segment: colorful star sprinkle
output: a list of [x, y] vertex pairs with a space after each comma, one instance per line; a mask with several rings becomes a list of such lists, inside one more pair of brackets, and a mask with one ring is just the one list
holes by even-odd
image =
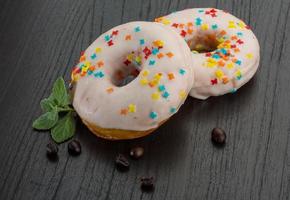
[[179, 74], [184, 75], [186, 72], [184, 69], [179, 69]]
[[160, 92], [165, 91], [165, 86], [163, 85], [159, 85], [158, 88]]
[[168, 79], [171, 80], [175, 79], [175, 77], [173, 73], [168, 73]]
[[128, 111], [131, 113], [135, 113], [136, 111], [136, 105], [134, 104], [129, 104], [128, 107]]
[[157, 100], [160, 99], [160, 93], [156, 92], [152, 93], [151, 97], [153, 100]]
[[172, 107], [170, 109], [170, 113], [172, 114], [176, 112], [176, 108]]
[[150, 112], [149, 116], [151, 119], [155, 119], [159, 116], [158, 115], [157, 113], [152, 111], [153, 112]]
[[138, 26], [137, 27], [136, 26], [134, 30], [136, 31], [134, 32], [140, 32], [141, 30], [142, 29]]
[[106, 92], [107, 90], [107, 93], [111, 94], [114, 90], [111, 86], [110, 88], [107, 88]]
[[185, 90], [180, 90], [179, 92], [179, 96], [181, 99], [185, 99], [186, 98], [186, 94]]
[[98, 72], [94, 74], [95, 77], [100, 78], [104, 77], [104, 73], [102, 71], [98, 71]]
[[215, 9], [209, 9], [211, 10], [206, 10], [205, 13], [207, 15], [209, 15], [214, 18], [215, 17], [217, 17], [216, 12], [217, 14], [217, 10]]

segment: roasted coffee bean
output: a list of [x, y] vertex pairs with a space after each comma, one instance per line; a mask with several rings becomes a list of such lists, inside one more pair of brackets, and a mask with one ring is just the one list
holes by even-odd
[[141, 180], [141, 189], [144, 191], [152, 191], [154, 188], [154, 177], [142, 177]]
[[48, 143], [46, 146], [46, 154], [49, 159], [53, 160], [57, 160], [58, 156], [58, 146], [54, 143]]
[[144, 148], [140, 147], [135, 147], [130, 150], [130, 154], [131, 158], [136, 159], [137, 159], [141, 158], [144, 154]]
[[129, 170], [130, 164], [127, 158], [122, 154], [118, 154], [118, 155], [115, 160], [115, 164], [118, 170], [122, 171], [126, 171]]
[[81, 146], [79, 142], [80, 141], [75, 140], [71, 140], [73, 141], [69, 142], [68, 146], [68, 150], [69, 154], [73, 155], [74, 156], [79, 155], [81, 152]]
[[211, 137], [212, 142], [218, 145], [224, 145], [226, 140], [226, 135], [224, 130], [220, 128], [215, 128], [212, 130]]

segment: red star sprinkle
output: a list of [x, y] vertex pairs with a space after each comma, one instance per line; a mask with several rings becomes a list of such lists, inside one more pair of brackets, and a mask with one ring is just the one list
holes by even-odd
[[216, 12], [218, 12], [214, 9], [212, 9], [205, 12], [206, 15], [210, 15], [212, 17], [217, 17]]
[[119, 34], [117, 33], [120, 31], [117, 30], [115, 31], [113, 31], [112, 34], [113, 35], [115, 36]]
[[73, 71], [74, 74], [77, 74], [81, 72], [81, 69], [79, 68], [75, 68]]
[[244, 42], [240, 39], [236, 41], [238, 42], [236, 43], [240, 44], [243, 44]]
[[182, 37], [185, 37], [187, 33], [185, 32], [187, 31], [182, 30], [180, 34]]
[[114, 45], [113, 41], [111, 40], [108, 42], [108, 46], [110, 46]]
[[208, 52], [207, 54], [206, 52], [206, 57], [211, 57], [212, 54]]
[[211, 84], [213, 85], [217, 84], [217, 79], [213, 79], [212, 81], [211, 79]]
[[144, 53], [147, 57], [151, 54], [151, 50], [147, 47], [145, 47], [143, 51]]
[[131, 62], [127, 59], [124, 61], [124, 63], [127, 67]]

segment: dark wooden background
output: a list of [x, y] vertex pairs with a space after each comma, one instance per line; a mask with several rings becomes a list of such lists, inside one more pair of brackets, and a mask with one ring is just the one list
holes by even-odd
[[[218, 199], [224, 200], [245, 199], [259, 199], [263, 200], [290, 199], [290, 146], [289, 142], [290, 128], [290, 0], [114, 0], [0, 0], [0, 199], [63, 199], [133, 200], [137, 199], [172, 200], [187, 199], [191, 200]], [[67, 152], [67, 143], [60, 145], [59, 161], [55, 163], [48, 160], [45, 155], [45, 146], [50, 140], [49, 134], [36, 132], [31, 127], [32, 122], [41, 112], [38, 102], [48, 95], [55, 79], [60, 76], [64, 76], [68, 82], [71, 68], [77, 61], [80, 51], [84, 50], [98, 35], [116, 25], [133, 20], [152, 20], [156, 17], [174, 11], [192, 7], [217, 7], [231, 12], [242, 19], [252, 27], [260, 42], [262, 55], [260, 67], [254, 79], [235, 94], [227, 95], [202, 101], [189, 98], [178, 114], [149, 137], [141, 139], [122, 142], [110, 142], [95, 137], [80, 123], [77, 129], [77, 137], [82, 145], [83, 153], [78, 157], [70, 157]], [[126, 153], [133, 145], [143, 145], [146, 152], [143, 160], [131, 162], [131, 170], [126, 173], [119, 173], [114, 166], [114, 158], [118, 152]], [[210, 141], [210, 130], [218, 125], [227, 131], [228, 138], [227, 145], [223, 148], [215, 148]], [[138, 176], [151, 175], [156, 177], [156, 187], [153, 193], [142, 193], [139, 187]]]

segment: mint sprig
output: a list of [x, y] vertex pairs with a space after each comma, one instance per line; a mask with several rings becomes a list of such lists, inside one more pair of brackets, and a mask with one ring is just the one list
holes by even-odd
[[65, 86], [65, 83], [62, 77], [59, 77], [55, 82], [52, 89], [52, 92], [49, 97], [41, 100], [40, 105], [44, 113], [33, 122], [32, 127], [38, 130], [50, 130], [52, 139], [57, 143], [61, 143], [69, 139], [74, 136], [75, 131], [75, 127], [74, 110], [70, 105], [70, 97]]

